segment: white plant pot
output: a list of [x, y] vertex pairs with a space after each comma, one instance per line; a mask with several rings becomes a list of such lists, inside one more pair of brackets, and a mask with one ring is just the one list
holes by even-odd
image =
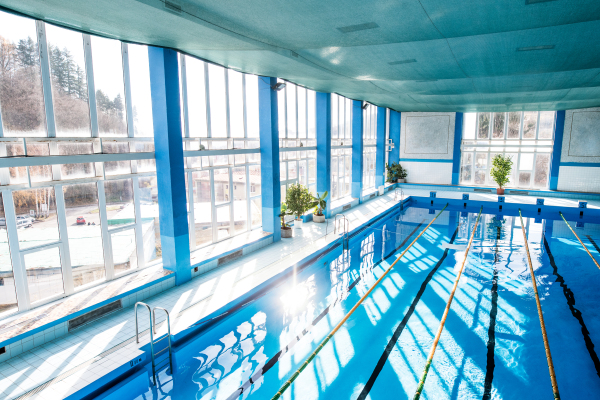
[[399, 179], [398, 178], [397, 183], [405, 183], [405, 179]]
[[294, 219], [294, 228], [297, 229], [302, 229], [303, 224], [303, 220], [302, 219], [298, 220], [299, 219]]
[[313, 221], [316, 223], [324, 223], [325, 221], [325, 215], [319, 215], [313, 214]]
[[293, 230], [290, 228], [282, 228], [281, 231], [281, 237], [284, 238], [292, 238], [293, 236]]

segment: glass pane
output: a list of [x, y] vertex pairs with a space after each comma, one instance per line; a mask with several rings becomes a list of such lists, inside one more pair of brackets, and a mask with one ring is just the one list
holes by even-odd
[[487, 165], [488, 155], [487, 153], [477, 153], [476, 156], [475, 168], [478, 169], [487, 169]]
[[472, 173], [472, 166], [470, 165], [464, 165], [462, 166], [461, 167], [461, 181], [464, 182], [469, 182], [471, 181]]
[[334, 139], [338, 138], [338, 127], [339, 123], [338, 116], [338, 96], [334, 94], [331, 94], [331, 138]]
[[64, 29], [46, 23], [46, 30], [52, 80], [52, 89], [57, 136], [70, 137], [91, 137], [86, 73], [82, 34], [77, 32]]
[[242, 73], [229, 69], [228, 69], [229, 101], [230, 123], [230, 127], [231, 137], [243, 138], [244, 136], [243, 94], [242, 83]]
[[246, 172], [245, 167], [231, 169], [232, 170], [234, 205], [234, 225], [235, 233], [243, 232], [247, 230], [247, 217], [248, 219], [246, 188]]
[[192, 174], [192, 178], [194, 186], [194, 220], [195, 218], [193, 229], [195, 229], [196, 247], [212, 242], [212, 218], [211, 199], [210, 176], [210, 171], [197, 171]]
[[111, 240], [113, 256], [114, 270], [117, 275], [131, 269], [134, 269], [138, 267], [137, 258], [137, 254], [135, 233], [135, 229], [126, 229], [126, 230], [110, 234]]
[[296, 86], [288, 82], [286, 87], [287, 105], [287, 138], [297, 138], [296, 113]]
[[286, 185], [281, 185], [281, 201], [282, 203], [286, 201]]
[[537, 119], [537, 112], [524, 112], [523, 129], [523, 138], [528, 139], [533, 139], [535, 138]]
[[530, 184], [531, 172], [520, 172], [519, 175], [519, 181], [518, 185], [521, 187], [529, 187]]
[[299, 182], [300, 184], [305, 186], [307, 185], [306, 178], [306, 172], [307, 174], [306, 167], [306, 160], [303, 160], [299, 162]]
[[84, 184], [63, 186], [70, 256], [74, 283], [74, 288], [90, 283], [105, 279], [105, 268], [101, 230], [98, 208], [98, 191], [95, 183], [88, 183]]
[[134, 128], [134, 135], [137, 137], [151, 137], [154, 135], [153, 124], [149, 69], [148, 51], [148, 47], [142, 45], [128, 44], [128, 48], [132, 105]]
[[127, 130], [123, 76], [122, 63], [121, 44], [119, 41], [93, 36], [91, 36], [92, 57], [93, 61], [96, 98], [98, 117], [99, 133], [104, 136], [127, 136]]
[[[63, 179], [75, 179], [95, 176], [95, 169], [93, 163], [80, 163], [78, 164], [65, 164], [61, 165], [61, 175]], [[93, 154], [93, 143], [81, 143], [58, 143], [58, 151], [59, 155], [78, 155]]]
[[538, 139], [551, 139], [553, 135], [554, 119], [555, 112], [540, 112], [540, 123]]
[[509, 118], [508, 123], [508, 133], [507, 137], [510, 139], [519, 139], [520, 123], [521, 113], [519, 112], [510, 112], [508, 118]]
[[17, 300], [11, 258], [8, 241], [2, 195], [0, 192], [0, 315], [5, 312], [15, 310], [17, 307]]
[[13, 192], [13, 197], [17, 220], [18, 235], [20, 248], [24, 249], [49, 243], [59, 240], [58, 226], [56, 212], [56, 203], [55, 199], [54, 188], [48, 188], [36, 189], [17, 191]]
[[316, 130], [316, 92], [311, 90], [307, 90], [307, 94], [308, 106], [307, 110], [308, 124], [308, 138], [315, 138]]
[[[278, 116], [279, 138], [287, 138], [286, 121], [286, 110], [285, 105], [286, 103], [285, 99], [287, 87], [277, 92], [278, 106]], [[282, 83], [282, 80], [278, 79], [278, 83]]]
[[224, 68], [213, 64], [208, 64], [209, 81], [211, 124], [211, 134], [213, 138], [227, 137], [226, 115], [225, 76]]
[[519, 169], [522, 170], [532, 170], [533, 168], [533, 164], [534, 154], [532, 153], [521, 153], [520, 158], [519, 165]]
[[133, 192], [132, 179], [122, 179], [120, 180], [110, 180], [104, 181], [106, 204], [106, 208], [109, 228], [119, 225], [134, 223], [135, 221], [135, 212], [133, 202]]
[[550, 161], [550, 154], [540, 154], [538, 153], [536, 157], [535, 166], [534, 187], [541, 188], [545, 188], [548, 184], [548, 180]]
[[475, 173], [475, 178], [474, 183], [477, 184], [484, 184], [486, 179], [486, 171], [484, 170], [476, 170]]
[[494, 113], [494, 122], [492, 138], [496, 139], [503, 138], [504, 138], [504, 129], [505, 117], [505, 113]]
[[297, 179], [297, 175], [296, 162], [294, 161], [290, 161], [292, 162], [288, 162], [288, 180]]
[[223, 169], [215, 169], [214, 172], [215, 201], [215, 205], [226, 203], [230, 201], [230, 194], [229, 169], [227, 168]]
[[281, 162], [280, 165], [280, 181], [284, 181], [287, 180], [287, 163], [285, 162]]
[[[41, 182], [48, 181], [52, 180], [52, 170], [50, 165], [42, 165], [38, 166], [33, 166], [29, 168], [30, 176], [32, 182]], [[50, 156], [49, 143], [27, 143], [27, 152], [28, 156]]]
[[[13, 184], [24, 183], [28, 182], [27, 167], [9, 167], [10, 183]], [[6, 146], [7, 157], [22, 156], [25, 154], [24, 149], [24, 145], [21, 143], [7, 143]]]
[[143, 243], [144, 251], [144, 260], [148, 262], [162, 257], [162, 252], [160, 236], [157, 178], [156, 176], [139, 177], [139, 195], [142, 224]]
[[[131, 161], [127, 160], [120, 161], [108, 161], [104, 163], [105, 175], [118, 175], [127, 174], [131, 173]], [[102, 147], [103, 153], [109, 154], [128, 153], [130, 152], [129, 146], [129, 142], [102, 141]]]
[[308, 161], [309, 165], [308, 176], [309, 184], [317, 183], [316, 182], [316, 160], [312, 159], [311, 159]]
[[252, 197], [256, 196], [261, 195], [261, 169], [260, 165], [254, 165], [249, 167], [250, 179], [250, 196]]
[[245, 78], [246, 82], [246, 102], [247, 136], [250, 138], [259, 138], [259, 118], [258, 95], [258, 77], [255, 75], [246, 74]]
[[58, 247], [49, 249], [24, 255], [25, 266], [27, 273], [27, 279], [29, 291], [30, 302], [33, 303], [64, 293], [60, 254]]
[[345, 138], [347, 139], [351, 139], [352, 135], [352, 104], [352, 100], [348, 99], [345, 99], [346, 106], [346, 110], [345, 117], [346, 118], [345, 125]]
[[478, 139], [489, 139], [489, 135], [490, 113], [479, 113], [479, 122]]
[[217, 211], [217, 219], [216, 223], [217, 229], [217, 239], [220, 240], [226, 238], [230, 236], [230, 207], [232, 207], [228, 205], [221, 207], [217, 208], [216, 213]]
[[262, 203], [261, 198], [252, 199], [251, 204], [252, 229], [258, 227], [262, 225]]
[[34, 20], [20, 17], [0, 11], [0, 36], [2, 65], [0, 67], [0, 100], [2, 121], [5, 137], [19, 137], [32, 136], [43, 137], [47, 136], [39, 58], [36, 29]]
[[187, 95], [188, 103], [188, 111], [189, 131], [190, 137], [207, 137], [207, 120], [206, 103], [205, 80], [205, 63], [193, 57], [186, 56], [186, 62]]

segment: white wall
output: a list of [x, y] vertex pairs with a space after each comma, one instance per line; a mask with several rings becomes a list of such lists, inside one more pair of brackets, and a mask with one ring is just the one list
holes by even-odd
[[[452, 184], [452, 162], [454, 146], [455, 113], [403, 113], [401, 115], [401, 138], [400, 151], [401, 165], [408, 171], [407, 182], [411, 183]], [[449, 160], [449, 162], [426, 161], [425, 160]], [[404, 159], [415, 160], [423, 160], [425, 161], [404, 161]]]
[[563, 165], [565, 163], [600, 163], [600, 108], [587, 108], [589, 109], [568, 110], [565, 114], [564, 132], [561, 155], [561, 163], [558, 180], [557, 189], [567, 191], [592, 192], [600, 192], [600, 167], [591, 166]]

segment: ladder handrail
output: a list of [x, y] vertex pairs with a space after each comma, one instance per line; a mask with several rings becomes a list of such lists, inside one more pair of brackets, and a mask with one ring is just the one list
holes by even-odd
[[344, 226], [344, 232], [342, 233], [346, 234], [349, 228], [349, 222], [346, 217], [345, 215], [340, 213], [341, 214], [336, 214], [334, 220], [334, 234], [337, 233], [337, 227], [338, 217], [340, 217], [343, 219], [344, 223], [343, 228]]
[[153, 324], [153, 314], [151, 309], [149, 305], [145, 303], [141, 302], [136, 302], [134, 309], [135, 313], [136, 337], [136, 343], [140, 344], [139, 343], [139, 339], [138, 318], [137, 309], [138, 305], [145, 306], [148, 310], [149, 314], [150, 330], [149, 328], [150, 336], [151, 357], [152, 365], [153, 381], [153, 385], [156, 385], [156, 379], [155, 362], [154, 355]]
[[394, 197], [394, 201], [397, 201], [397, 196], [399, 190], [400, 192], [400, 200], [403, 201], [403, 189], [398, 187], [395, 188]]
[[170, 317], [169, 312], [165, 308], [159, 307], [154, 307], [152, 311], [152, 328], [155, 334], [156, 332], [156, 322], [155, 313], [156, 309], [164, 311], [166, 313], [167, 321], [167, 335], [168, 341], [169, 359], [169, 363], [171, 370], [173, 373], [172, 356], [171, 338], [170, 325]]

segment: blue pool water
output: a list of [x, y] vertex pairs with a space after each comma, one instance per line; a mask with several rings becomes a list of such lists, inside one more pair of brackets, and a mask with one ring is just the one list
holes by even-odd
[[[288, 279], [260, 295], [200, 335], [176, 347], [174, 375], [161, 370], [158, 385], [136, 399], [270, 399], [313, 350], [410, 243], [436, 215], [426, 208], [411, 207], [393, 211], [351, 237], [348, 252], [338, 247], [297, 271]], [[447, 209], [428, 229], [284, 394], [283, 399], [412, 399], [460, 265], [478, 210]], [[482, 215], [421, 399], [552, 399], [552, 391], [519, 218], [512, 215]], [[600, 399], [600, 321], [599, 308], [600, 272], [558, 215], [531, 218], [523, 215], [558, 383], [562, 399]], [[599, 259], [600, 231], [599, 224], [580, 221], [577, 231], [595, 257]]]

